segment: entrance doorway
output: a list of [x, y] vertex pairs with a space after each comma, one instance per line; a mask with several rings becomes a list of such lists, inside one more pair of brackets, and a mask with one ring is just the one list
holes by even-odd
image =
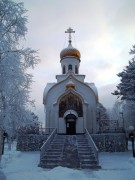
[[76, 133], [76, 117], [77, 116], [70, 114], [66, 116], [66, 134], [71, 135], [77, 134]]

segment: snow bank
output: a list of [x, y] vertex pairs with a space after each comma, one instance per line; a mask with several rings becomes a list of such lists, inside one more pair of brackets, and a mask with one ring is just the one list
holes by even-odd
[[2, 171], [6, 174], [7, 180], [60, 180], [111, 180], [135, 180], [135, 158], [132, 157], [132, 152], [130, 151], [126, 152], [112, 153], [99, 153], [99, 158], [100, 164], [102, 167], [102, 169], [96, 171], [88, 170], [79, 170], [61, 167], [57, 167], [53, 169], [49, 170], [47, 169], [43, 169], [37, 166], [39, 162], [40, 155], [39, 152], [17, 152], [14, 147], [11, 151], [7, 151], [9, 150], [5, 149], [5, 153], [3, 157], [2, 158]]
[[0, 180], [6, 180], [6, 177], [4, 173], [0, 170]]
[[130, 158], [129, 160], [129, 164], [130, 162], [132, 164], [132, 168], [135, 169], [135, 158]]

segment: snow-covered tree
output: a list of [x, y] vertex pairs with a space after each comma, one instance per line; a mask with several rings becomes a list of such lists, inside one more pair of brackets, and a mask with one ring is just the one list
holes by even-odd
[[16, 3], [11, 0], [1, 0], [0, 3], [0, 125], [1, 129], [5, 129], [6, 131], [10, 131], [10, 128], [14, 129], [16, 127], [25, 122], [26, 118], [24, 118], [26, 114], [26, 110], [33, 102], [29, 97], [31, 82], [32, 84], [32, 75], [28, 73], [28, 68], [34, 68], [39, 61], [39, 59], [37, 55], [37, 51], [33, 50], [29, 48], [24, 48], [20, 46], [20, 42], [24, 39], [27, 32], [27, 26], [26, 28], [27, 19], [25, 15], [26, 11], [22, 3]]
[[116, 95], [122, 99], [120, 100], [127, 100], [132, 102], [135, 103], [135, 46], [134, 44], [133, 49], [130, 50], [130, 54], [134, 56], [133, 57], [130, 62], [129, 60], [129, 65], [125, 67], [125, 69], [117, 75], [121, 78], [120, 81], [121, 81], [117, 86], [117, 90], [113, 93], [111, 94]]
[[122, 112], [121, 116], [122, 114], [121, 119], [122, 120], [124, 121], [122, 122], [124, 125], [125, 130], [128, 130], [129, 125], [130, 126], [134, 126], [135, 128], [135, 119], [134, 121], [135, 117], [135, 103], [125, 100], [122, 104]]
[[129, 101], [125, 100], [122, 101], [118, 99], [113, 106], [109, 113], [110, 121], [111, 125], [110, 123], [110, 128], [114, 129], [123, 130], [128, 130], [128, 127], [132, 125], [133, 126], [135, 126], [135, 120], [134, 122], [135, 114], [135, 104]]
[[98, 103], [97, 108], [97, 121], [99, 125], [99, 132], [103, 132], [108, 128], [109, 124], [109, 116], [105, 107], [100, 103]]
[[120, 112], [122, 112], [122, 103], [124, 103], [120, 100], [117, 100], [114, 104], [112, 108], [109, 113], [109, 116], [111, 120], [115, 120], [119, 121], [120, 117]]
[[123, 131], [124, 125], [124, 121], [123, 121], [125, 113], [124, 111], [123, 113], [123, 109], [124, 101], [118, 100], [114, 103], [114, 104], [112, 108], [111, 110], [110, 108], [109, 114], [110, 122], [109, 127], [111, 131], [115, 130], [116, 132], [116, 130], [121, 131]]
[[128, 66], [126, 66], [124, 70], [118, 74], [118, 77], [122, 78], [119, 80], [121, 81], [117, 86], [117, 90], [112, 93], [112, 94], [117, 96], [119, 98], [124, 101], [123, 104], [123, 116], [124, 120], [123, 120], [125, 129], [129, 127], [126, 127], [130, 125], [129, 122], [132, 124], [134, 124], [135, 120], [134, 122], [130, 122], [132, 121], [130, 120], [134, 118], [131, 118], [135, 104], [135, 45], [133, 45], [133, 47], [130, 51], [131, 56], [132, 54], [132, 58], [129, 62]]
[[34, 113], [28, 110], [27, 112], [26, 110], [26, 114], [24, 118], [23, 116], [24, 120], [23, 123], [19, 126], [18, 127], [16, 133], [18, 133], [18, 135], [22, 135], [23, 133], [23, 135], [30, 134], [39, 134], [39, 130], [40, 122], [39, 124], [38, 118]]

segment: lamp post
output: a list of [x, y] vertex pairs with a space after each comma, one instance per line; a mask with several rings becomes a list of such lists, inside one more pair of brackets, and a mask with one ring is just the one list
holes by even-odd
[[2, 143], [3, 141], [2, 148], [2, 154], [4, 154], [4, 150], [5, 138], [7, 137], [7, 133], [4, 131], [2, 136], [3, 140]]
[[132, 149], [133, 157], [135, 157], [135, 153], [134, 144], [134, 126], [129, 126], [129, 138], [131, 139], [132, 145]]

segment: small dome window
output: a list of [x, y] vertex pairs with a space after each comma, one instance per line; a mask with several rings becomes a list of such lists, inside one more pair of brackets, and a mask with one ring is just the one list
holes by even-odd
[[64, 64], [63, 69], [63, 74], [67, 73], [66, 72], [66, 69]]
[[76, 64], [75, 69], [75, 74], [78, 74], [78, 66]]
[[72, 70], [72, 66], [71, 63], [68, 67], [68, 70]]

